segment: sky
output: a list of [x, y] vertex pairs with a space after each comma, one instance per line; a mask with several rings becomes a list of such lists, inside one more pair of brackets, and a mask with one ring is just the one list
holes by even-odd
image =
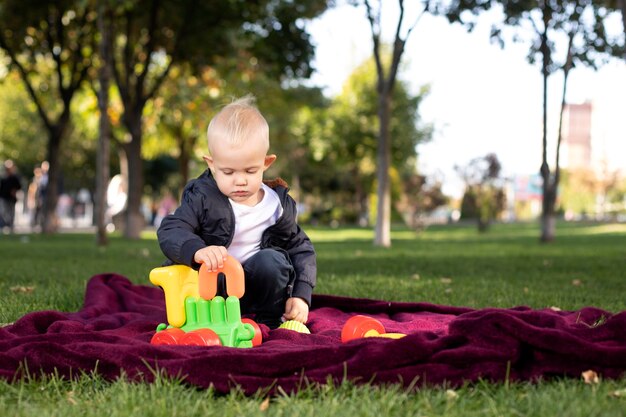
[[[430, 84], [430, 93], [419, 108], [421, 121], [436, 127], [432, 141], [418, 146], [420, 172], [442, 178], [444, 182], [444, 192], [455, 197], [462, 195], [462, 184], [454, 169], [454, 165], [465, 166], [471, 159], [491, 153], [497, 154], [506, 176], [536, 174], [541, 163], [542, 103], [542, 80], [539, 67], [526, 62], [527, 46], [520, 44], [508, 45], [503, 49], [489, 42], [490, 23], [485, 18], [471, 34], [459, 25], [452, 25], [442, 18], [424, 15], [418, 22], [406, 45], [400, 76], [416, 94], [423, 85]], [[338, 95], [351, 72], [372, 54], [370, 27], [363, 11], [350, 6], [338, 6], [310, 23], [309, 29], [316, 47], [315, 73], [311, 83], [322, 87], [328, 96]], [[594, 150], [597, 157], [605, 156], [611, 169], [626, 169], [626, 62], [616, 60], [597, 71], [576, 67], [569, 76], [567, 102], [580, 103], [590, 100], [602, 109], [601, 128], [597, 140], [601, 142]], [[557, 121], [561, 97], [562, 77], [554, 75], [549, 82], [549, 134], [548, 161], [553, 167]], [[397, 20], [396, 2], [387, 1], [383, 13], [383, 39], [390, 40]], [[409, 9], [407, 21], [412, 24], [419, 11]]]

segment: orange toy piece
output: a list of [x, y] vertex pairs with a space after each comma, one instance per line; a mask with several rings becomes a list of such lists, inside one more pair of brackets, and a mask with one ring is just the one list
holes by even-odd
[[231, 255], [227, 255], [223, 268], [218, 271], [209, 271], [205, 264], [202, 264], [199, 271], [198, 282], [199, 296], [206, 300], [211, 300], [216, 296], [217, 291], [218, 273], [224, 273], [226, 282], [226, 293], [230, 296], [234, 296], [241, 299], [245, 292], [245, 277], [243, 268], [239, 262], [234, 259]]
[[347, 321], [342, 329], [341, 336], [342, 343], [350, 342], [349, 341], [361, 338], [376, 337], [398, 339], [407, 335], [399, 333], [386, 333], [385, 329], [381, 322], [371, 317], [362, 315], [356, 315], [347, 320]]

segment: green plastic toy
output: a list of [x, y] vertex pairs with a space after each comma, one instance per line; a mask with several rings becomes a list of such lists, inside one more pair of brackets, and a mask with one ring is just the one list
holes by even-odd
[[[243, 294], [243, 269], [236, 259], [229, 256], [225, 262], [225, 267], [217, 271], [209, 272], [203, 265], [198, 273], [190, 268], [178, 265], [153, 269], [150, 275], [151, 282], [163, 288], [165, 293], [167, 314], [170, 324], [160, 323], [151, 341], [154, 345], [184, 345], [207, 346], [252, 347], [261, 344], [262, 338], [259, 326], [251, 319], [242, 319], [239, 299]], [[218, 273], [225, 273], [228, 298], [215, 295]]]

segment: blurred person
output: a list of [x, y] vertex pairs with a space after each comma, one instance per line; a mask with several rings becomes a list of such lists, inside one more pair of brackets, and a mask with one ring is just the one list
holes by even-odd
[[32, 226], [42, 226], [44, 219], [44, 205], [47, 192], [49, 164], [48, 161], [43, 161], [40, 167], [40, 175], [39, 177], [35, 195], [35, 209], [33, 222]]
[[7, 160], [4, 162], [5, 174], [0, 181], [0, 211], [2, 227], [4, 228], [8, 228], [10, 233], [14, 232], [15, 209], [18, 191], [22, 188], [20, 179], [15, 165], [12, 160]]
[[32, 229], [38, 224], [37, 217], [41, 210], [38, 197], [39, 189], [42, 176], [42, 170], [40, 166], [36, 166], [33, 171], [33, 177], [27, 189], [27, 193], [26, 204], [28, 211], [30, 219], [30, 225]]
[[172, 213], [177, 207], [177, 203], [170, 191], [167, 191], [160, 201], [156, 205], [156, 212], [154, 213], [153, 224], [154, 226], [159, 227], [164, 217]]

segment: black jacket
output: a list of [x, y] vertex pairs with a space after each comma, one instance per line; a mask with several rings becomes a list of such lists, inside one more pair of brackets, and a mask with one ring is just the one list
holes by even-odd
[[[232, 243], [235, 227], [234, 213], [227, 197], [221, 193], [208, 169], [202, 175], [188, 183], [184, 190], [180, 207], [173, 213], [164, 218], [157, 232], [160, 248], [172, 263], [185, 265], [198, 269], [199, 265], [193, 261], [196, 251], [207, 246], [215, 245], [228, 247]], [[302, 298], [310, 305], [312, 292], [316, 282], [316, 255], [312, 244], [308, 237], [296, 222], [297, 213], [295, 201], [288, 195], [288, 188], [281, 185], [271, 186], [279, 196], [284, 212], [274, 225], [265, 230], [262, 236], [261, 248], [279, 248], [287, 252], [295, 270], [295, 280], [291, 296]]]

